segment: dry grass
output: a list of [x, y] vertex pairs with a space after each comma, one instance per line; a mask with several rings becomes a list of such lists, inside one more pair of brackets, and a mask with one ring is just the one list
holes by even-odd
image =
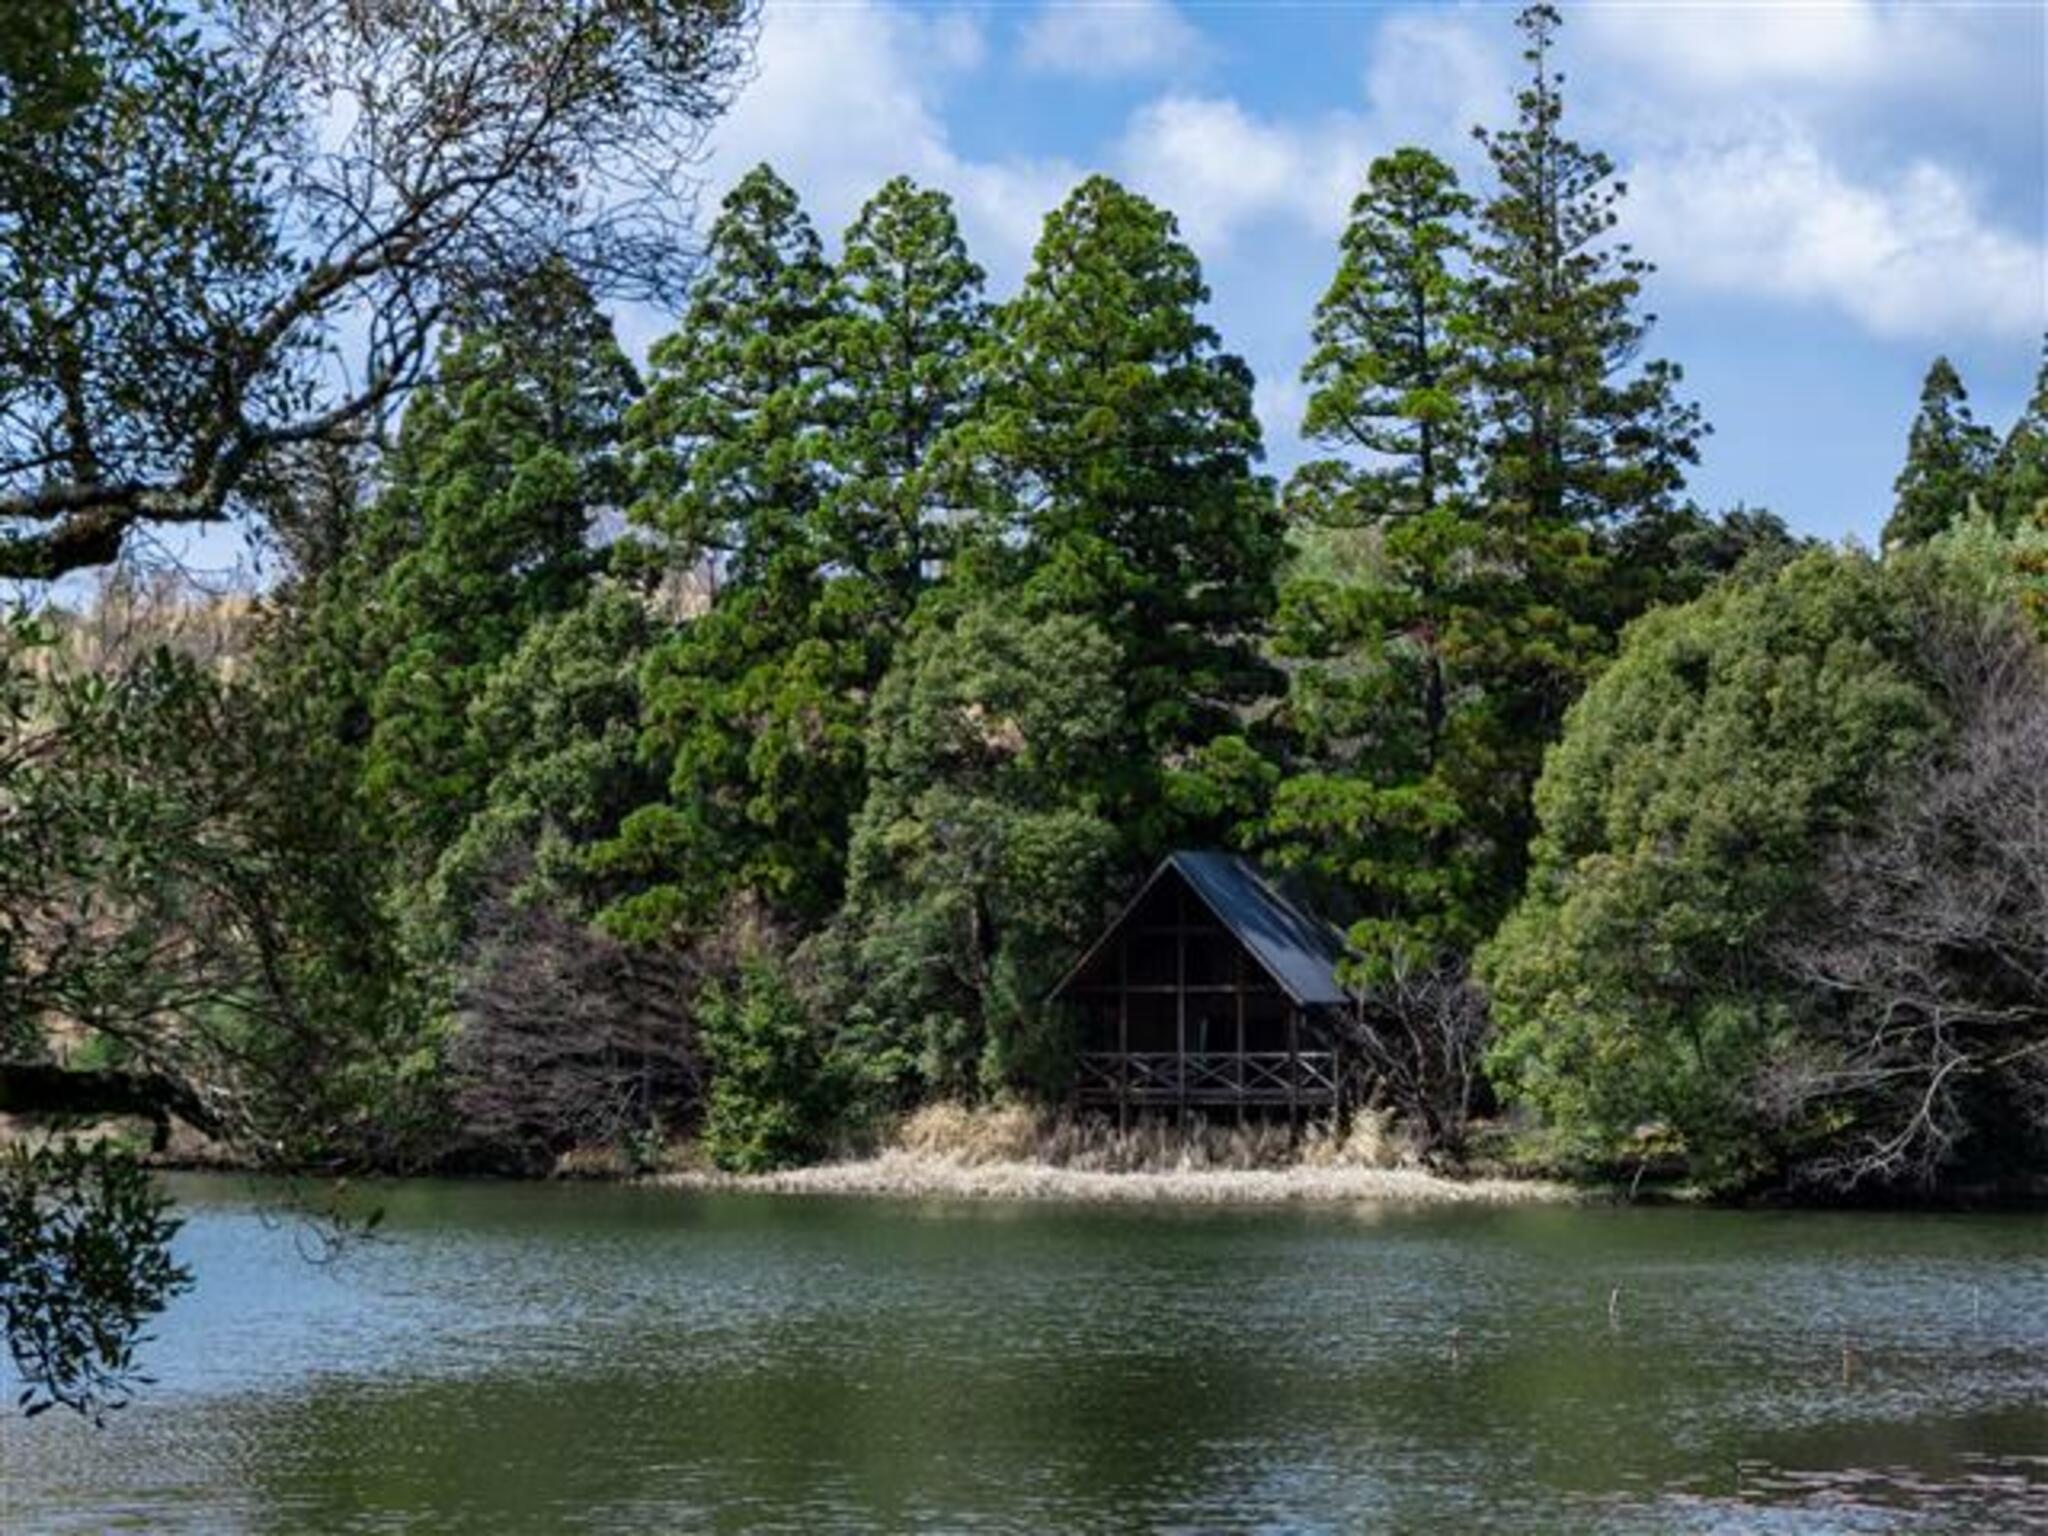
[[1397, 1133], [1380, 1117], [1360, 1115], [1345, 1136], [1313, 1130], [1291, 1143], [1285, 1126], [1142, 1123], [1122, 1133], [1106, 1121], [1045, 1114], [1015, 1105], [978, 1109], [940, 1103], [909, 1116], [878, 1154], [765, 1175], [731, 1176], [693, 1167], [666, 1174], [658, 1181], [680, 1187], [733, 1189], [779, 1193], [1195, 1204], [1320, 1202], [1505, 1203], [1554, 1202], [1581, 1198], [1567, 1185], [1537, 1180], [1449, 1177], [1414, 1165]]

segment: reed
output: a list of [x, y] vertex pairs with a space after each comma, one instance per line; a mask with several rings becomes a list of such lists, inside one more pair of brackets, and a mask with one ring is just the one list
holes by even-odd
[[939, 1103], [906, 1117], [875, 1154], [774, 1173], [737, 1177], [697, 1169], [670, 1173], [658, 1181], [678, 1187], [736, 1189], [782, 1193], [948, 1198], [1204, 1204], [1343, 1203], [1523, 1204], [1584, 1198], [1564, 1184], [1536, 1180], [1452, 1177], [1417, 1166], [1397, 1133], [1380, 1117], [1359, 1115], [1348, 1132], [1308, 1131], [1295, 1140], [1284, 1126], [1145, 1121], [1122, 1130], [1102, 1119], [1073, 1117], [1012, 1104], [978, 1108]]

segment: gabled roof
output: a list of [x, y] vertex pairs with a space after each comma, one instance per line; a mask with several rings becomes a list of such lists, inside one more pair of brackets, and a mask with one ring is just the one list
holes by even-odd
[[1169, 871], [1175, 872], [1298, 1006], [1309, 1007], [1350, 1005], [1354, 997], [1338, 980], [1336, 971], [1345, 951], [1342, 932], [1285, 895], [1254, 862], [1238, 854], [1215, 851], [1177, 851], [1166, 858], [1097, 941], [1052, 991], [1056, 999], [1114, 939], [1144, 898]]

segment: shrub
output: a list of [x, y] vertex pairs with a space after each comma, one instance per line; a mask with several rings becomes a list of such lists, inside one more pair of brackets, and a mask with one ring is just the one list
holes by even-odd
[[712, 1069], [703, 1134], [706, 1151], [718, 1168], [737, 1173], [764, 1172], [814, 1159], [823, 1149], [834, 1121], [839, 1096], [808, 1012], [797, 990], [767, 956], [754, 956], [744, 961], [737, 986], [717, 985], [707, 991], [698, 1022], [701, 1043]]

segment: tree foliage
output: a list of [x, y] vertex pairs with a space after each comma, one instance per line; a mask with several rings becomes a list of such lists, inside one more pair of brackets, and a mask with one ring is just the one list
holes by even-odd
[[150, 1380], [138, 1368], [135, 1352], [149, 1323], [192, 1279], [168, 1248], [178, 1223], [167, 1214], [168, 1202], [133, 1158], [105, 1142], [88, 1144], [66, 1139], [37, 1146], [16, 1144], [0, 1150], [0, 1320], [21, 1388], [17, 1403], [30, 1417], [58, 1405], [102, 1421], [106, 1412], [127, 1406], [135, 1389]]
[[1967, 515], [1985, 490], [1998, 442], [1994, 433], [1974, 420], [1962, 380], [1946, 357], [1936, 357], [1922, 386], [1919, 409], [1911, 428], [1907, 458], [1894, 487], [1897, 501], [1883, 532], [1884, 546], [1893, 548], [1922, 544]]
[[1811, 900], [1827, 848], [1859, 831], [1904, 774], [1949, 748], [1956, 721], [1931, 638], [2011, 598], [2009, 579], [1978, 562], [1932, 554], [1880, 564], [1857, 553], [1820, 553], [1724, 585], [1689, 606], [1655, 612], [1634, 626], [1619, 658], [1577, 705], [1536, 793], [1541, 824], [1527, 896], [1483, 953], [1483, 973], [1502, 1032], [1489, 1063], [1502, 1085], [1588, 1145], [1608, 1149], [1647, 1122], [1675, 1128], [1704, 1175], [1739, 1182], [1783, 1166], [1792, 1133], [1760, 1112], [1760, 1078], [1778, 1058], [1808, 1050], [1803, 995], [1766, 956]]
[[46, 578], [116, 558], [137, 527], [216, 520], [262, 504], [265, 473], [295, 446], [362, 438], [381, 411], [426, 372], [438, 332], [554, 260], [605, 294], [673, 295], [689, 264], [687, 167], [745, 55], [751, 20], [746, 0], [571, 0], [426, 0], [394, 10], [321, 0], [25, 0], [0, 56], [0, 576]]
[[870, 792], [853, 829], [848, 899], [830, 948], [839, 973], [831, 1006], [846, 1019], [840, 1047], [870, 1086], [895, 1103], [937, 1094], [971, 1097], [1005, 1087], [1052, 1087], [1064, 1065], [1048, 1045], [1042, 997], [1089, 936], [1118, 854], [1118, 834], [1089, 790], [1098, 758], [1116, 744], [1123, 716], [1114, 645], [1087, 620], [1059, 613], [1035, 621], [986, 605], [920, 629], [881, 686], [870, 725]]
[[1100, 175], [1084, 182], [1048, 219], [1020, 293], [999, 310], [985, 361], [985, 403], [950, 448], [974, 483], [978, 517], [962, 576], [972, 590], [1006, 593], [1030, 615], [1065, 613], [1090, 620], [1116, 645], [1126, 702], [1118, 747], [1094, 769], [1104, 806], [1142, 859], [1176, 838], [1210, 832], [1175, 812], [1168, 783], [1193, 753], [1237, 729], [1236, 710], [1270, 686], [1256, 646], [1270, 609], [1282, 537], [1269, 486], [1254, 470], [1262, 452], [1249, 369], [1227, 352], [1199, 312], [1209, 297], [1197, 261], [1166, 212]]

